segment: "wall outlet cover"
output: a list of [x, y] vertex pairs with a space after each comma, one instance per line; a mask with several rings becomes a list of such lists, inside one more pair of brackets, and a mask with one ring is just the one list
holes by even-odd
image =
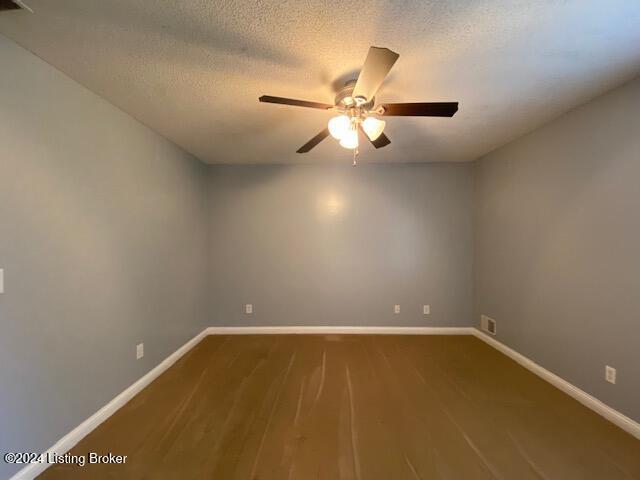
[[400, 312], [400, 305], [394, 305], [394, 312], [395, 314], [399, 314]]
[[136, 346], [136, 359], [141, 359], [144, 355], [144, 345], [145, 344], [141, 343]]
[[245, 307], [245, 313], [248, 314], [252, 314], [253, 312], [253, 305], [251, 304], [246, 304]]
[[430, 313], [430, 305], [423, 305], [423, 314], [425, 315], [429, 315]]
[[612, 384], [616, 384], [616, 379], [617, 373], [616, 369], [612, 367], [607, 365], [605, 368], [605, 380], [610, 383]]

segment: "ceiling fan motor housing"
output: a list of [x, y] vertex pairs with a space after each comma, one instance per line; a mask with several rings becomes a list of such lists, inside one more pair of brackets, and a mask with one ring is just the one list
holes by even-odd
[[357, 99], [353, 97], [353, 93], [357, 80], [353, 79], [346, 82], [344, 86], [337, 92], [335, 99], [335, 106], [347, 109], [358, 106], [364, 109], [368, 110], [372, 109], [376, 98], [373, 98], [368, 101], [359, 98]]

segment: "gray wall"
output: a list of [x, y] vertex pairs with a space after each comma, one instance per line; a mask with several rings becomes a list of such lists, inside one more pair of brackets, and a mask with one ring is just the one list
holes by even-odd
[[[181, 150], [0, 35], [0, 268], [5, 268], [5, 294], [0, 295], [0, 451], [43, 451], [114, 397], [208, 324], [206, 295], [207, 219], [207, 168]], [[145, 342], [145, 358], [135, 361], [135, 344]], [[18, 469], [0, 462], [0, 479]]]
[[[639, 79], [588, 103], [482, 159], [477, 163], [475, 193], [475, 315], [488, 314], [498, 321], [498, 339], [630, 417], [640, 421], [640, 85]], [[615, 386], [604, 382], [604, 369], [607, 364], [618, 368], [618, 382]]]
[[[211, 222], [212, 320], [215, 325], [347, 325], [428, 326], [469, 326], [471, 321], [472, 279], [472, 164], [362, 165], [356, 166], [218, 166], [210, 168]], [[254, 303], [255, 314], [244, 313], [245, 303]], [[422, 314], [422, 304], [431, 304], [431, 316]], [[401, 314], [393, 314], [393, 304], [401, 304]]]

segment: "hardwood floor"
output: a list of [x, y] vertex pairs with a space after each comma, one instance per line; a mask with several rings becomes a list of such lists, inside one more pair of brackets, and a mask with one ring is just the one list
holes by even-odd
[[466, 336], [388, 336], [317, 335], [311, 336], [210, 336], [73, 449], [72, 454], [92, 452], [128, 455], [125, 465], [52, 466], [39, 479], [188, 479], [421, 480], [532, 479], [587, 480], [640, 479], [640, 442], [474, 337]]

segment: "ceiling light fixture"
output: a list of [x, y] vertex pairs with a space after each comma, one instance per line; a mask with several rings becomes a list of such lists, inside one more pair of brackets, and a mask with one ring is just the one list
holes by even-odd
[[347, 130], [340, 140], [339, 144], [343, 147], [347, 149], [351, 149], [352, 150], [358, 148], [359, 145], [358, 132], [356, 125], [355, 124]]
[[351, 125], [351, 121], [347, 115], [342, 115], [335, 117], [331, 118], [328, 123], [328, 128], [331, 135], [334, 139], [340, 140], [346, 133], [349, 129]]
[[328, 123], [328, 129], [331, 136], [340, 141], [340, 145], [345, 148], [352, 150], [358, 148], [358, 130], [361, 128], [372, 142], [379, 138], [382, 134], [386, 124], [387, 123], [371, 116], [367, 116], [368, 112], [359, 107], [348, 108], [344, 114], [331, 118]]
[[385, 128], [386, 122], [372, 117], [367, 117], [362, 123], [362, 128], [370, 140], [374, 141], [379, 138]]

